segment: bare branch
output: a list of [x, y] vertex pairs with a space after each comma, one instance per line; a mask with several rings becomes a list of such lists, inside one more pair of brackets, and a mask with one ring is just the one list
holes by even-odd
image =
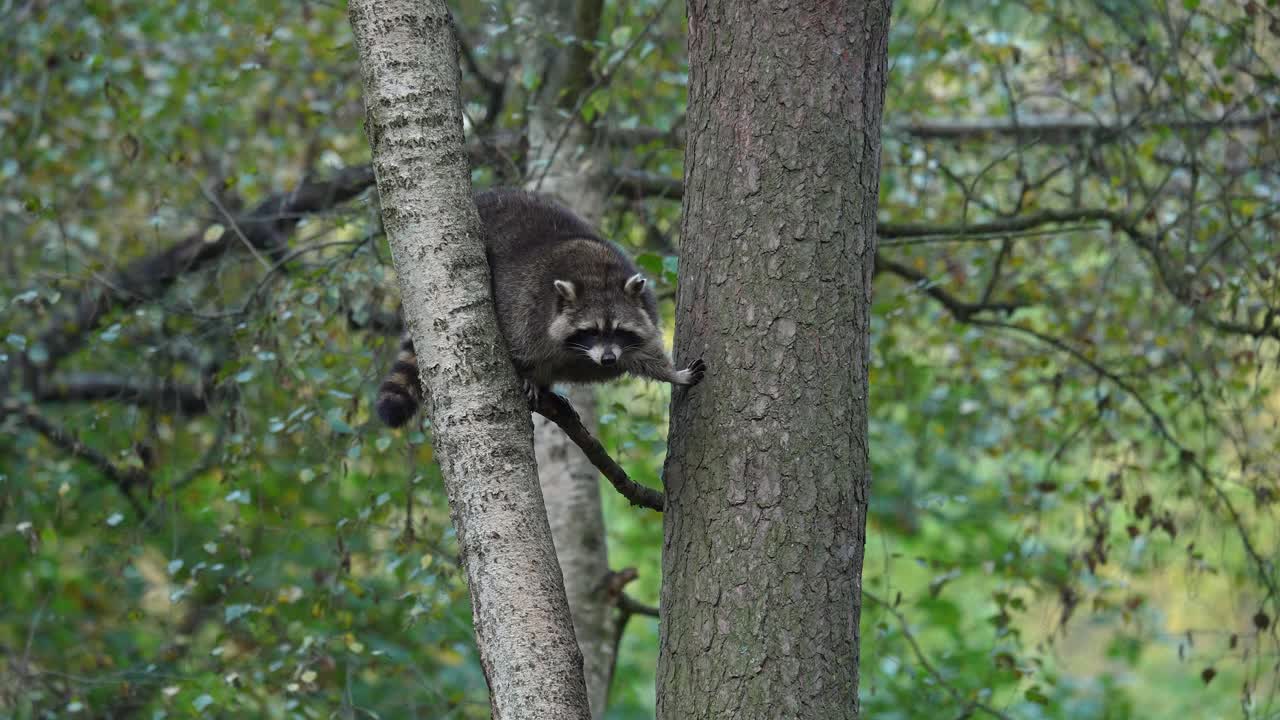
[[373, 183], [372, 170], [366, 165], [346, 168], [327, 180], [305, 182], [292, 191], [272, 195], [248, 213], [236, 219], [235, 229], [226, 229], [214, 240], [206, 240], [202, 232], [196, 233], [155, 254], [140, 258], [101, 281], [103, 287], [91, 287], [82, 292], [71, 315], [54, 321], [39, 340], [48, 354], [41, 365], [48, 370], [79, 347], [88, 333], [98, 326], [107, 313], [116, 308], [128, 308], [158, 298], [181, 277], [200, 268], [239, 246], [241, 233], [252, 246], [270, 251], [279, 248], [286, 234], [292, 231], [302, 217], [329, 209], [359, 194]]
[[[961, 141], [980, 141], [1002, 138], [1053, 144], [1077, 144], [1084, 137], [1103, 142], [1114, 141], [1128, 134], [1159, 129], [1186, 130], [1232, 130], [1261, 128], [1280, 121], [1280, 112], [1273, 112], [1199, 119], [1141, 116], [1120, 120], [1107, 121], [1087, 115], [1059, 116], [1019, 116], [1016, 121], [1012, 118], [940, 118], [887, 122], [883, 134], [922, 139]], [[670, 145], [673, 149], [682, 147], [686, 141], [682, 119], [673, 130], [666, 131], [650, 128], [614, 129], [607, 132], [609, 141], [620, 148], [660, 142]]]
[[[607, 596], [606, 601], [611, 605], [616, 605], [618, 609], [618, 617], [614, 627], [608, 672], [608, 680], [605, 684], [606, 689], [612, 687], [612, 680], [616, 671], [620, 645], [630, 618], [636, 614], [648, 615], [648, 607], [634, 600], [624, 593], [624, 587], [639, 576], [635, 568], [629, 567], [619, 571], [610, 571], [605, 579], [603, 591]], [[657, 609], [653, 607], [653, 617], [657, 617]], [[606, 706], [608, 691], [606, 690]]]
[[[1191, 310], [1196, 320], [1220, 332], [1260, 339], [1265, 338], [1280, 341], [1280, 309], [1269, 308], [1258, 326], [1212, 316], [1196, 298], [1173, 260], [1163, 248], [1160, 234], [1152, 235], [1139, 230], [1135, 219], [1125, 213], [1103, 209], [1082, 208], [1073, 210], [1050, 210], [986, 222], [967, 224], [919, 224], [879, 223], [878, 228], [882, 247], [932, 242], [941, 238], [952, 239], [971, 238], [994, 239], [1007, 237], [1007, 233], [1026, 232], [1046, 225], [1078, 222], [1103, 221], [1129, 238], [1150, 257], [1158, 275], [1169, 294], [1178, 302]], [[922, 280], [924, 276], [885, 260], [886, 269], [909, 279]], [[946, 305], [945, 293], [930, 291], [930, 295]], [[949, 305], [949, 309], [964, 311], [964, 303]], [[917, 277], [910, 277], [907, 273], [914, 273]]]
[[1191, 310], [1195, 319], [1216, 330], [1224, 333], [1280, 341], [1280, 308], [1268, 307], [1260, 324], [1256, 325], [1213, 317], [1192, 291], [1189, 277], [1183, 274], [1180, 263], [1176, 263], [1164, 248], [1162, 233], [1154, 235], [1141, 232], [1134, 223], [1116, 224], [1141, 250], [1149, 256], [1158, 276], [1168, 293], [1181, 305]]
[[[1070, 210], [1048, 210], [985, 222], [940, 224], [926, 223], [879, 223], [877, 230], [880, 239], [934, 238], [945, 236], [970, 236], [993, 235], [1000, 238], [1001, 234], [1020, 232], [1051, 224], [1105, 221], [1115, 225], [1125, 224], [1130, 221], [1118, 212], [1094, 207]], [[900, 242], [887, 244], [896, 245], [911, 244]]]
[[617, 605], [624, 591], [625, 586], [636, 579], [639, 574], [635, 567], [627, 567], [620, 570], [610, 570], [606, 573], [603, 581], [595, 592], [602, 595], [607, 605]]
[[613, 181], [619, 193], [625, 196], [637, 198], [649, 198], [654, 197], [677, 201], [683, 199], [683, 179], [675, 178], [637, 171], [629, 171], [621, 170], [613, 172]]
[[479, 125], [484, 128], [491, 128], [501, 112], [506, 90], [505, 77], [494, 77], [486, 73], [479, 67], [470, 44], [465, 36], [459, 29], [455, 27], [455, 37], [457, 38], [461, 59], [471, 75], [475, 77], [487, 94], [487, 100], [485, 116]]
[[656, 142], [668, 145], [673, 149], [678, 149], [684, 146], [686, 139], [684, 127], [684, 117], [682, 116], [669, 131], [646, 127], [636, 128], [614, 128], [606, 130], [606, 136], [611, 145], [623, 148], [645, 145]]
[[665, 499], [662, 492], [639, 484], [630, 479], [626, 473], [610, 456], [607, 451], [582, 423], [577, 413], [567, 400], [553, 391], [540, 394], [532, 409], [558, 426], [583, 452], [586, 456], [617, 490], [634, 505], [662, 511]]
[[140, 486], [144, 487], [150, 484], [150, 477], [142, 470], [117, 465], [101, 452], [81, 442], [73, 433], [41, 416], [35, 409], [15, 401], [9, 400], [0, 405], [0, 415], [15, 415], [30, 428], [44, 436], [50, 443], [98, 469], [120, 492], [130, 504], [139, 519], [145, 519], [145, 509], [133, 493], [134, 488]]
[[1003, 302], [989, 302], [990, 289], [986, 292], [983, 300], [975, 303], [962, 300], [944, 290], [930, 279], [926, 274], [909, 267], [888, 259], [878, 252], [876, 258], [876, 272], [888, 272], [918, 285], [923, 292], [939, 302], [959, 321], [968, 322], [981, 312], [996, 312], [1009, 314], [1020, 308], [1027, 307], [1026, 303], [1013, 301]]
[[1112, 141], [1131, 133], [1161, 129], [1184, 130], [1247, 129], [1262, 127], [1280, 120], [1280, 113], [1274, 112], [1200, 119], [1141, 116], [1119, 120], [1105, 121], [1088, 116], [1038, 117], [1020, 117], [1015, 121], [1011, 119], [928, 119], [886, 124], [885, 134], [924, 139], [961, 141], [990, 139], [996, 137], [1055, 144], [1073, 144], [1079, 142], [1082, 136], [1089, 136], [1096, 141]]
[[[1069, 223], [1102, 222], [1124, 233], [1150, 256], [1165, 287], [1178, 302], [1192, 310], [1195, 318], [1209, 327], [1225, 333], [1280, 341], [1280, 308], [1268, 309], [1260, 324], [1255, 325], [1214, 317], [1194, 298], [1169, 257], [1161, 248], [1159, 238], [1140, 231], [1134, 218], [1122, 212], [1100, 208], [1079, 208], [1068, 210], [1047, 210], [978, 223], [878, 223], [877, 228], [881, 247], [913, 245], [941, 241], [1006, 239], [1012, 235], [1034, 231], [1045, 226]], [[633, 171], [618, 171], [614, 176], [620, 194], [633, 197], [658, 197], [679, 201], [684, 196], [681, 179]], [[1019, 306], [1006, 303], [964, 303], [931, 286], [926, 292], [957, 314], [970, 314], [983, 309], [1009, 311]], [[885, 270], [918, 282], [926, 279], [922, 274], [879, 256]]]
[[659, 618], [659, 608], [642, 603], [634, 599], [626, 593], [620, 596], [618, 603], [619, 609], [625, 613], [633, 615], [641, 615], [655, 618]]
[[[1257, 549], [1248, 533], [1242, 517], [1223, 487], [1194, 453], [1177, 439], [1163, 417], [1147, 399], [1129, 382], [1061, 339], [1020, 324], [978, 317], [978, 313], [989, 310], [1010, 312], [1020, 305], [972, 303], [962, 301], [933, 284], [924, 274], [888, 260], [878, 254], [876, 267], [921, 284], [925, 292], [943, 305], [959, 322], [1017, 333], [1060, 351], [1092, 371], [1097, 377], [1110, 383], [1134, 400], [1152, 423], [1161, 439], [1176, 451], [1181, 461], [1192, 467], [1203, 482], [1225, 507], [1246, 552], [1256, 567], [1263, 583], [1268, 589], [1268, 599], [1280, 597], [1280, 589], [1269, 572], [1270, 565]], [[1112, 221], [1123, 223], [1122, 230], [1131, 233], [1138, 232], [1118, 215]], [[1268, 328], [1275, 318], [1269, 314], [1267, 321]]]
[[1002, 720], [1013, 720], [1010, 716], [999, 710], [974, 698], [968, 698], [959, 690], [950, 684], [942, 674], [929, 660], [910, 631], [906, 617], [898, 610], [864, 588], [862, 593], [864, 598], [870, 600], [894, 616], [900, 626], [902, 635], [909, 645], [919, 665], [932, 677], [939, 687], [948, 693], [958, 705], [965, 708], [979, 710]]
[[41, 384], [35, 395], [36, 401], [40, 403], [57, 403], [111, 401], [172, 411], [186, 416], [199, 415], [208, 411], [210, 399], [203, 388], [177, 383], [171, 380], [153, 381], [136, 377], [125, 377], [104, 373], [83, 372], [63, 375]]
[[1144, 414], [1151, 422], [1161, 439], [1177, 453], [1179, 460], [1193, 468], [1203, 483], [1208, 486], [1226, 509], [1247, 554], [1256, 566], [1262, 582], [1268, 589], [1268, 599], [1276, 598], [1280, 604], [1280, 590], [1270, 573], [1271, 563], [1263, 557], [1257, 549], [1248, 533], [1242, 517], [1226, 491], [1192, 450], [1183, 445], [1176, 437], [1165, 420], [1146, 397], [1120, 375], [1110, 370], [1062, 340], [1029, 327], [1013, 323], [976, 318], [965, 321], [974, 325], [1002, 329], [1023, 335], [1060, 351], [1091, 370], [1096, 375], [1118, 388], [1136, 402]]

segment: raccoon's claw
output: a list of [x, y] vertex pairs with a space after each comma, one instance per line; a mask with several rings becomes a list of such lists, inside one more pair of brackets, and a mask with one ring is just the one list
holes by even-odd
[[705, 375], [707, 367], [705, 363], [701, 358], [693, 362], [688, 368], [677, 373], [677, 380], [678, 384], [690, 387], [696, 385], [702, 380]]
[[521, 379], [522, 389], [527, 400], [531, 406], [536, 405], [539, 399], [541, 393], [541, 389], [534, 381], [527, 379]]

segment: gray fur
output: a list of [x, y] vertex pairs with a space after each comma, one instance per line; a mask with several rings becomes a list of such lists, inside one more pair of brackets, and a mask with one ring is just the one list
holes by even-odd
[[[601, 238], [587, 223], [566, 208], [543, 197], [516, 190], [490, 190], [475, 196], [484, 231], [498, 322], [530, 398], [557, 382], [581, 383], [613, 380], [625, 373], [680, 385], [697, 385], [706, 370], [701, 360], [678, 372], [663, 349], [656, 298], [640, 271], [619, 247]], [[417, 362], [407, 341], [397, 363], [380, 388], [377, 403], [379, 415], [392, 427], [405, 423], [420, 402], [417, 372], [408, 377], [404, 367]], [[416, 386], [411, 389], [403, 387], [407, 380]]]

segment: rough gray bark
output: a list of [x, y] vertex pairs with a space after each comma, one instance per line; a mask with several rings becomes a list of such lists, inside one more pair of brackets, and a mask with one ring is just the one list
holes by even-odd
[[690, 78], [681, 269], [676, 331], [681, 364], [701, 355], [711, 369], [697, 392], [675, 395], [667, 465], [661, 640], [657, 686], [659, 720], [710, 718], [851, 718], [857, 715], [858, 627], [869, 471], [867, 440], [867, 357], [890, 0], [770, 4], [689, 0]]
[[[582, 123], [568, 120], [558, 107], [575, 104], [583, 91], [591, 56], [580, 51], [598, 32], [600, 0], [529, 0], [520, 4], [520, 14], [528, 24], [528, 41], [522, 51], [522, 63], [547, 67], [536, 100], [530, 105], [528, 126], [529, 190], [550, 194], [568, 205], [592, 225], [600, 224], [606, 203], [605, 158]], [[599, 490], [599, 473], [578, 448], [559, 428], [541, 416], [534, 416], [535, 444], [540, 482], [577, 638], [583, 657], [583, 669], [593, 719], [604, 717], [615, 650], [613, 639], [618, 617], [603, 588], [609, 570], [606, 537]], [[571, 387], [566, 394], [588, 429], [595, 432], [594, 391], [588, 386]], [[570, 34], [582, 41], [563, 49], [549, 39]]]
[[535, 470], [528, 410], [497, 327], [463, 142], [456, 43], [444, 0], [350, 0], [349, 12], [360, 56], [369, 136], [383, 217], [403, 295], [404, 312], [417, 351], [432, 433], [469, 582], [476, 638], [494, 718], [543, 718], [583, 720], [590, 718], [581, 662]]

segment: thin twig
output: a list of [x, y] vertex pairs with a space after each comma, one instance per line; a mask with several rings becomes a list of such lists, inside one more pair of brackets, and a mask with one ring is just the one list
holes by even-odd
[[636, 47], [646, 38], [658, 19], [663, 15], [670, 4], [670, 0], [663, 0], [662, 4], [653, 12], [641, 29], [616, 56], [615, 62], [599, 74], [593, 83], [579, 94], [569, 116], [570, 120], [565, 122], [534, 186], [535, 192], [540, 188], [562, 146], [573, 126], [580, 121], [582, 108], [594, 92], [608, 86], [618, 69]]
[[876, 270], [890, 273], [917, 284], [923, 292], [940, 303], [959, 321], [967, 322], [973, 319], [975, 315], [985, 312], [995, 312], [1010, 314], [1028, 304], [1015, 301], [1001, 302], [991, 302], [988, 298], [976, 303], [962, 300], [943, 289], [929, 278], [926, 274], [891, 260], [878, 253], [875, 260]]
[[120, 492], [128, 501], [139, 519], [145, 518], [146, 510], [132, 492], [135, 486], [147, 486], [150, 481], [149, 476], [141, 470], [117, 465], [101, 452], [83, 443], [74, 434], [43, 417], [35, 409], [12, 400], [0, 404], [0, 415], [16, 415], [29, 427], [42, 435], [54, 445], [97, 468]]
[[157, 380], [104, 373], [81, 372], [57, 376], [43, 382], [34, 395], [38, 403], [60, 403], [110, 401], [145, 407], [150, 406], [188, 416], [200, 415], [208, 410], [211, 398], [203, 387], [180, 384], [171, 379]]
[[1161, 439], [1177, 452], [1180, 461], [1191, 466], [1226, 509], [1247, 554], [1257, 567], [1261, 581], [1268, 591], [1266, 600], [1280, 597], [1280, 590], [1270, 572], [1272, 564], [1260, 554], [1245, 527], [1244, 520], [1226, 492], [1192, 450], [1183, 445], [1173, 434], [1165, 420], [1144, 396], [1131, 384], [1120, 376], [1088, 357], [1082, 352], [1058, 338], [1019, 324], [980, 318], [971, 318], [966, 321], [974, 325], [1001, 329], [1025, 335], [1062, 352], [1088, 368], [1099, 377], [1108, 381], [1134, 400], [1152, 423]]
[[910, 631], [906, 617], [898, 610], [864, 588], [863, 597], [879, 605], [896, 618], [901, 628], [901, 633], [908, 643], [918, 663], [934, 680], [946, 692], [957, 702], [970, 709], [977, 709], [1002, 720], [1012, 720], [1011, 716], [981, 701], [964, 697], [962, 692], [947, 682], [939, 670], [930, 663], [914, 636]]

